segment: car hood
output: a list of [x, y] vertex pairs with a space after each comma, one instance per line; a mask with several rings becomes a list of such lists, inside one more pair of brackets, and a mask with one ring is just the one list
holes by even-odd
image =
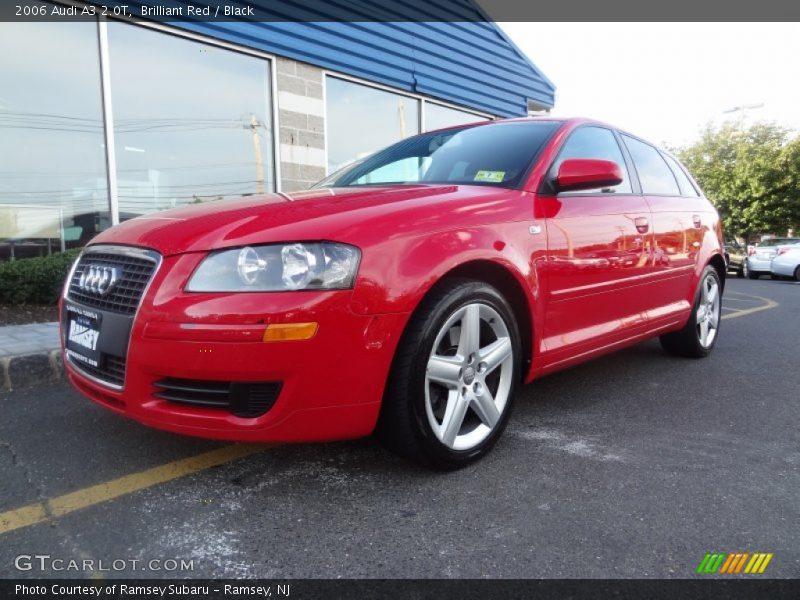
[[474, 200], [476, 196], [485, 197], [495, 191], [485, 186], [426, 185], [403, 185], [388, 187], [321, 189], [288, 194], [284, 193], [250, 196], [191, 205], [134, 218], [104, 232], [92, 240], [92, 244], [124, 244], [152, 248], [166, 255], [260, 243], [308, 240], [324, 240], [349, 241], [356, 225], [362, 227], [372, 219], [385, 218], [393, 213], [417, 205], [426, 212], [435, 211], [434, 206], [442, 202]]

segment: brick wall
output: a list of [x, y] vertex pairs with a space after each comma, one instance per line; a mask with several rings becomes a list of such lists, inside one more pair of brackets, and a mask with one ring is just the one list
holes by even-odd
[[281, 181], [282, 190], [286, 192], [296, 191], [305, 189], [325, 176], [325, 160], [323, 74], [322, 70], [316, 67], [289, 59], [278, 57], [277, 62], [277, 78]]

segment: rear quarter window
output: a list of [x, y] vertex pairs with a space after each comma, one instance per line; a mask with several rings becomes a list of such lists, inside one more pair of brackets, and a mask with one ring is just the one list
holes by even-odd
[[683, 168], [677, 161], [670, 156], [662, 152], [663, 159], [667, 162], [676, 178], [683, 196], [698, 197], [700, 195]]
[[623, 140], [631, 155], [644, 194], [669, 195], [680, 196], [681, 192], [677, 181], [672, 171], [658, 150], [649, 144], [623, 134]]

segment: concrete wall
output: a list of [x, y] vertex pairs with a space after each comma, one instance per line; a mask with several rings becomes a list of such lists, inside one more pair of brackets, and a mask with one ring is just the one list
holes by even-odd
[[277, 83], [279, 123], [279, 155], [281, 175], [281, 189], [285, 192], [297, 191], [305, 189], [325, 176], [325, 134], [324, 119], [325, 111], [323, 95], [323, 71], [317, 67], [285, 58], [277, 57]]

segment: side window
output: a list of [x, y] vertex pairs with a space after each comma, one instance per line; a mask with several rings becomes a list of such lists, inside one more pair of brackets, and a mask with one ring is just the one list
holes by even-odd
[[696, 189], [688, 177], [683, 169], [677, 161], [668, 155], [662, 153], [662, 157], [666, 160], [673, 172], [678, 182], [682, 195], [687, 196], [698, 197], [699, 195]]
[[629, 150], [641, 184], [643, 193], [650, 194], [680, 195], [680, 190], [675, 177], [660, 153], [652, 146], [633, 138], [623, 135], [625, 143]]
[[623, 176], [623, 180], [617, 187], [583, 191], [580, 193], [631, 193], [631, 186], [625, 162], [620, 148], [614, 135], [610, 130], [601, 127], [587, 126], [578, 129], [571, 134], [562, 148], [552, 170], [555, 172], [564, 160], [578, 158], [611, 160], [619, 165]]

